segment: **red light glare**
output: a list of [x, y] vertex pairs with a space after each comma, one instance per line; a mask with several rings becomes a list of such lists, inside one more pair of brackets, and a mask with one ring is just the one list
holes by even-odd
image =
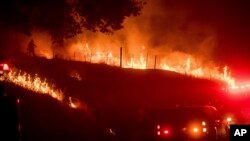
[[3, 70], [5, 71], [9, 71], [9, 67], [8, 64], [3, 64]]
[[16, 100], [17, 104], [20, 104], [20, 99], [19, 98]]
[[157, 135], [160, 136], [161, 134], [160, 130], [159, 132], [158, 130]]
[[164, 134], [169, 134], [169, 131], [168, 130], [164, 130]]

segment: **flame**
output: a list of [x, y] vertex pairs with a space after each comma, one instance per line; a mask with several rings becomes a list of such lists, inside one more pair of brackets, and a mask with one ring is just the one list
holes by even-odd
[[82, 78], [79, 73], [73, 73], [73, 71], [70, 75], [71, 77], [79, 81], [83, 80], [82, 79]]
[[142, 55], [144, 54], [140, 54], [139, 58], [137, 58], [131, 57], [127, 63], [126, 61], [124, 68], [128, 68], [143, 69], [147, 69], [146, 66], [146, 61], [144, 56]]
[[[231, 77], [229, 69], [226, 65], [221, 72], [221, 68], [214, 65], [210, 66], [203, 65], [194, 57], [188, 54], [182, 54], [177, 57], [167, 58], [167, 54], [163, 58], [158, 57], [156, 61], [155, 58], [151, 56], [151, 59], [148, 55], [148, 51], [144, 45], [139, 49], [140, 52], [136, 55], [130, 55], [126, 53], [123, 53], [122, 62], [122, 68], [145, 69], [149, 69], [153, 68], [154, 64], [154, 60], [156, 64], [156, 69], [159, 69], [171, 71], [192, 76], [201, 78], [218, 80], [222, 81], [226, 83], [231, 87], [235, 87], [235, 80]], [[79, 43], [72, 45], [70, 53], [73, 54], [75, 60], [93, 63], [100, 63], [109, 65], [114, 66], [120, 66], [120, 54], [111, 50], [107, 50], [95, 47], [91, 48], [88, 43], [82, 44]], [[173, 59], [175, 63], [171, 62]], [[178, 58], [178, 61], [175, 59]]]
[[53, 87], [55, 87], [54, 85], [50, 85], [46, 80], [41, 80], [41, 79], [37, 74], [34, 76], [31, 75], [26, 72], [24, 72], [20, 70], [19, 71], [15, 69], [11, 71], [10, 72], [8, 75], [8, 81], [22, 87], [35, 92], [37, 93], [46, 94], [56, 99], [61, 102], [62, 102], [63, 98], [63, 93], [60, 89], [56, 89]]
[[69, 105], [71, 108], [75, 108], [74, 109], [79, 107], [79, 101], [77, 100], [73, 100], [72, 97], [69, 97]]
[[[223, 82], [228, 85], [228, 90], [244, 89], [250, 87], [250, 84], [240, 85], [236, 85], [235, 80], [230, 74], [230, 70], [227, 66], [221, 67], [213, 63], [208, 65], [201, 62], [205, 60], [198, 60], [198, 58], [186, 53], [177, 53], [177, 55], [173, 52], [168, 54], [166, 53], [162, 55], [165, 57], [155, 56], [149, 56], [149, 52], [153, 54], [162, 54], [160, 51], [155, 52], [147, 49], [144, 45], [142, 47], [136, 48], [137, 50], [132, 53], [128, 53], [127, 49], [125, 47], [122, 56], [122, 68], [143, 69], [160, 69], [174, 72], [191, 76], [196, 77], [213, 80], [218, 80]], [[87, 43], [84, 44], [79, 42], [71, 45], [69, 50], [66, 54], [69, 56], [74, 56], [74, 60], [82, 61], [86, 62], [95, 63], [100, 63], [109, 65], [114, 66], [120, 66], [120, 54], [119, 49], [107, 49], [107, 45], [103, 45], [103, 48], [99, 44], [92, 47]], [[71, 75], [79, 80], [79, 76]], [[66, 57], [67, 59], [73, 57]], [[173, 53], [175, 55], [171, 56]]]
[[[56, 88], [54, 84], [49, 84], [46, 79], [42, 80], [37, 74], [33, 75], [27, 73], [27, 72], [16, 69], [14, 69], [9, 72], [7, 79], [8, 82], [13, 83], [24, 88], [40, 94], [44, 94], [48, 95], [57, 100], [60, 102], [66, 102], [66, 105], [70, 105], [68, 106], [75, 109], [78, 108], [80, 108], [80, 100], [76, 99], [77, 98], [72, 99], [72, 97], [67, 97], [66, 98], [61, 89], [57, 88]], [[87, 105], [85, 105], [85, 109], [83, 110], [86, 110]]]

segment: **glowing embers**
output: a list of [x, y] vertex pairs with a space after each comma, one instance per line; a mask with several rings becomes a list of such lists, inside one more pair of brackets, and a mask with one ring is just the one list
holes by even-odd
[[70, 77], [71, 77], [79, 81], [83, 80], [82, 79], [81, 75], [80, 74], [76, 72], [72, 72], [71, 74], [70, 72]]
[[75, 109], [79, 107], [80, 105], [80, 101], [77, 99], [71, 97], [67, 98], [69, 99], [69, 105], [70, 107]]

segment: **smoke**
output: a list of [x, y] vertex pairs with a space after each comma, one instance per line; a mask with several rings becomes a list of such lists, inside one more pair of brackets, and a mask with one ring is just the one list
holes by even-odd
[[128, 19], [125, 23], [125, 29], [123, 29], [123, 36], [127, 37], [126, 40], [129, 48], [134, 48], [133, 45], [138, 44], [143, 44], [147, 47], [156, 50], [162, 51], [167, 53], [176, 51], [194, 55], [198, 57], [201, 57], [209, 59], [212, 57], [213, 51], [217, 44], [216, 37], [216, 33], [212, 26], [209, 25], [198, 20], [191, 20], [194, 15], [195, 11], [192, 11], [192, 6], [184, 4], [179, 4], [175, 2], [170, 3], [170, 0], [149, 0], [143, 11], [141, 16]]
[[[162, 69], [204, 78], [221, 80], [234, 87], [234, 80], [227, 71], [223, 71], [223, 67], [215, 57], [215, 52], [218, 46], [216, 25], [215, 27], [213, 23], [214, 19], [213, 15], [218, 9], [213, 12], [209, 11], [213, 9], [213, 4], [206, 6], [210, 0], [199, 2], [199, 0], [190, 0], [193, 2], [169, 0], [148, 0], [140, 16], [126, 18], [124, 22], [124, 28], [109, 35], [101, 33], [92, 32], [85, 30], [85, 32], [73, 38], [65, 40], [64, 47], [52, 44], [51, 38], [50, 34], [44, 31], [37, 30], [33, 30], [31, 38], [23, 35], [15, 34], [15, 41], [23, 41], [19, 44], [15, 43], [14, 48], [18, 47], [22, 52], [26, 53], [28, 42], [33, 38], [36, 45], [35, 51], [36, 55], [48, 58], [59, 57], [59, 58], [82, 61], [86, 61], [94, 63], [106, 63], [104, 64], [119, 66], [120, 64], [120, 49], [122, 46], [122, 62], [123, 68], [151, 69], [153, 68]], [[8, 42], [12, 42], [10, 39]]]
[[[119, 48], [122, 46], [124, 49], [124, 53], [130, 56], [135, 56], [140, 54], [138, 53], [150, 52], [149, 56], [150, 55], [159, 55], [164, 53], [167, 57], [169, 53], [180, 52], [185, 54], [189, 54], [195, 57], [208, 60], [213, 59], [213, 52], [217, 45], [217, 38], [215, 29], [211, 25], [207, 24], [206, 20], [201, 16], [197, 18], [197, 14], [196, 13], [200, 10], [192, 10], [200, 5], [194, 6], [184, 2], [180, 4], [176, 2], [169, 0], [148, 0], [143, 10], [141, 15], [137, 17], [131, 17], [126, 19], [124, 23], [124, 29], [115, 32], [111, 35], [107, 35], [100, 33], [85, 32], [85, 34], [77, 37], [74, 39], [68, 42], [68, 46], [76, 46], [80, 41], [82, 45], [83, 44], [88, 43], [89, 47], [94, 51], [111, 51], [115, 54], [119, 54]], [[72, 51], [76, 47], [71, 47]]]
[[151, 59], [154, 56], [158, 56], [165, 60], [173, 61], [174, 60], [184, 60], [191, 56], [196, 59], [203, 61], [209, 61], [213, 59], [213, 54], [217, 44], [217, 37], [215, 29], [207, 21], [211, 20], [211, 15], [207, 14], [203, 7], [204, 3], [198, 2], [198, 4], [194, 5], [184, 1], [177, 2], [173, 0], [147, 0], [147, 3], [143, 9], [141, 15], [137, 17], [129, 17], [124, 22], [124, 29], [114, 32], [114, 34], [108, 35], [101, 33], [95, 33], [88, 31], [71, 39], [65, 40], [65, 47], [59, 47], [52, 44], [51, 37], [48, 33], [37, 30], [32, 30], [32, 37], [28, 37], [14, 33], [13, 35], [17, 36], [12, 40], [18, 40], [22, 44], [13, 45], [15, 49], [17, 47], [23, 51], [21, 52], [26, 52], [27, 45], [30, 39], [33, 38], [37, 46], [35, 49], [36, 55], [51, 58], [56, 55], [62, 58], [73, 59], [77, 58], [82, 60], [85, 54], [89, 53], [94, 54], [98, 52], [103, 52], [107, 54], [112, 51], [113, 56], [119, 56], [120, 47], [123, 47], [124, 57], [138, 57], [142, 53], [146, 57], [146, 53]]

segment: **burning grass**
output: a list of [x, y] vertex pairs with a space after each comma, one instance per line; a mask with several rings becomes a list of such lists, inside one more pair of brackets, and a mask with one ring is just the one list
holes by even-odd
[[64, 97], [63, 98], [63, 93], [60, 89], [56, 89], [54, 84], [49, 84], [46, 79], [42, 80], [36, 73], [34, 76], [26, 72], [19, 70], [15, 69], [10, 72], [8, 77], [8, 81], [13, 83], [17, 85], [32, 91], [37, 92], [35, 93], [47, 94], [56, 99], [59, 101], [62, 101]]
[[[117, 48], [112, 44], [104, 43], [102, 45], [91, 44], [87, 42], [79, 41], [73, 44], [72, 44], [65, 50], [60, 52], [56, 52], [54, 57], [63, 59], [67, 60], [71, 60], [85, 62], [101, 64], [106, 64], [112, 66], [121, 66], [122, 68], [143, 69], [141, 70], [150, 69], [158, 69], [170, 71], [195, 77], [204, 79], [219, 80], [229, 85], [229, 89], [236, 88], [235, 80], [230, 73], [230, 69], [226, 66], [221, 66], [217, 64], [211, 60], [187, 53], [178, 51], [162, 51], [157, 49], [153, 49], [149, 47], [145, 47], [144, 45], [140, 46], [127, 47]], [[72, 74], [72, 78], [73, 77], [79, 80], [82, 79], [76, 74]], [[45, 52], [44, 51], [41, 56], [46, 56], [46, 50]], [[35, 51], [41, 53], [39, 48]], [[51, 59], [51, 57], [47, 57], [47, 59]]]
[[63, 92], [60, 88], [57, 88], [55, 84], [50, 84], [45, 78], [44, 80], [40, 78], [37, 74], [33, 75], [21, 70], [19, 70], [15, 68], [16, 69], [11, 70], [9, 74], [8, 75], [7, 81], [14, 84], [24, 88], [32, 91], [39, 94], [43, 94], [48, 95], [62, 103], [64, 102], [72, 108], [79, 108], [80, 106], [80, 101], [76, 99], [74, 100], [73, 101], [71, 97], [65, 97], [65, 96]]

